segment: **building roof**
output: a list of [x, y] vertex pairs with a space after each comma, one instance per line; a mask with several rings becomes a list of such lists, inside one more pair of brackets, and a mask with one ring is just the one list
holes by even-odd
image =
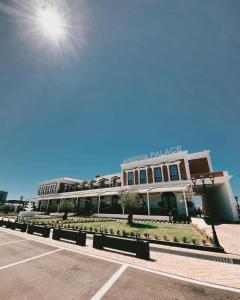
[[48, 184], [56, 182], [72, 183], [81, 183], [85, 181], [81, 179], [77, 179], [69, 177], [59, 177], [61, 178], [57, 178], [44, 181], [40, 182], [39, 185]]

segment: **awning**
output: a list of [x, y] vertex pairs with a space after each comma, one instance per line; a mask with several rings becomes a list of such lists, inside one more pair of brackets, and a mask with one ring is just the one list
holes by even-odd
[[119, 191], [114, 191], [116, 192], [112, 191], [107, 192], [109, 191], [107, 191], [99, 194], [102, 196], [102, 195], [105, 196], [109, 196], [118, 195], [119, 193]]
[[180, 186], [162, 187], [150, 189], [147, 191], [150, 193], [155, 193], [170, 192], [182, 192], [186, 190], [189, 186], [190, 185], [185, 185], [187, 186]]
[[150, 190], [152, 189], [146, 188], [145, 189], [141, 189], [137, 190], [137, 193], [146, 193]]
[[[61, 199], [82, 198], [92, 197], [107, 196], [111, 196], [118, 195], [121, 190], [122, 189], [118, 189], [114, 191], [101, 191], [101, 189], [97, 189], [92, 191], [87, 190], [86, 192], [80, 191], [82, 192], [75, 192], [60, 194], [51, 195], [47, 195], [44, 197], [35, 198], [34, 200], [41, 200], [45, 201], [48, 200]], [[175, 186], [166, 186], [160, 187], [144, 188], [136, 190], [136, 192], [141, 194], [152, 193], [174, 192], [182, 192], [186, 190], [189, 186], [190, 185], [177, 185]]]

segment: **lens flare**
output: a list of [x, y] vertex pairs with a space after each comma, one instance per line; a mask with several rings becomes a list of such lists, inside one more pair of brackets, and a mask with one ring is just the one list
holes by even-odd
[[7, 16], [6, 21], [16, 23], [16, 29], [15, 36], [13, 35], [13, 40], [17, 39], [29, 44], [30, 49], [34, 49], [42, 54], [47, 55], [58, 57], [63, 64], [62, 57], [70, 56], [73, 57], [79, 56], [79, 49], [87, 45], [84, 35], [84, 30], [87, 30], [86, 25], [86, 16], [85, 5], [82, 1], [64, 0], [23, 0], [15, 1], [11, 0], [9, 4], [5, 4], [0, 1], [0, 17], [3, 15]]
[[42, 5], [39, 9], [37, 15], [37, 21], [39, 24], [39, 29], [42, 31], [43, 35], [53, 41], [58, 41], [64, 39], [66, 36], [67, 25], [65, 20], [63, 16], [53, 7], [51, 7], [47, 5]]

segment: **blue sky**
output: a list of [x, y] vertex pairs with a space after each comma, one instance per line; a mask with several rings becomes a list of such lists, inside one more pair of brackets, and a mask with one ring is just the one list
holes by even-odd
[[[88, 179], [98, 174], [105, 174], [119, 171], [121, 161], [127, 157], [180, 145], [191, 152], [207, 149], [211, 150], [213, 165], [215, 170], [228, 170], [234, 177], [232, 181], [234, 193], [239, 196], [239, 184], [240, 174], [239, 157], [240, 141], [239, 136], [240, 86], [239, 82], [240, 74], [240, 0], [204, 0], [198, 1], [180, 0], [166, 0], [76, 1], [72, 0], [68, 2], [71, 13], [72, 27], [74, 35], [73, 51], [63, 51], [45, 46], [45, 40], [25, 36], [18, 18], [0, 9], [0, 187], [9, 191], [9, 199], [35, 195], [37, 182], [44, 180], [64, 176]], [[0, 4], [16, 5], [16, 1], [0, 1]]]

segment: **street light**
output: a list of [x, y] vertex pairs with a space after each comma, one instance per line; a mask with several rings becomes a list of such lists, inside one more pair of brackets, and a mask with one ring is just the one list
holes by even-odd
[[[210, 215], [209, 218], [209, 219], [211, 223], [212, 230], [213, 242], [213, 247], [215, 247], [222, 248], [224, 251], [223, 247], [220, 245], [215, 228], [214, 222], [211, 209], [208, 210], [208, 211]], [[201, 180], [204, 191], [207, 196], [207, 188], [205, 183], [206, 177], [204, 175], [200, 175], [199, 178]], [[206, 178], [209, 178], [211, 181], [213, 188], [214, 186], [214, 182], [215, 180], [213, 175], [211, 174]], [[196, 186], [196, 182], [197, 180], [193, 175], [191, 179], [194, 185], [195, 188]]]

